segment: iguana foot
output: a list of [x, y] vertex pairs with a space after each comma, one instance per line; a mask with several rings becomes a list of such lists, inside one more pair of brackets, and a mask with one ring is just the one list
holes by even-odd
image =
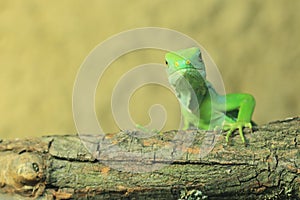
[[151, 129], [151, 130], [139, 124], [137, 124], [135, 125], [137, 129], [141, 131], [149, 134], [152, 133], [158, 134], [161, 132], [159, 130], [155, 129]]
[[252, 125], [251, 122], [235, 122], [233, 123], [229, 123], [224, 125], [223, 129], [224, 131], [228, 131], [226, 135], [226, 140], [227, 144], [229, 142], [229, 138], [236, 129], [238, 129], [239, 133], [243, 143], [246, 144], [245, 137], [244, 139], [243, 129], [244, 127], [249, 128], [250, 128], [252, 132]]

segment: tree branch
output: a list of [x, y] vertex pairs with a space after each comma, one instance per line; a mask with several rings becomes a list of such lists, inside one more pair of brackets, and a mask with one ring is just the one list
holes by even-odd
[[103, 136], [89, 135], [75, 135], [49, 136], [38, 138], [7, 140], [0, 140], [0, 198], [16, 199], [20, 197], [25, 199], [35, 197], [39, 199], [177, 199], [193, 199], [233, 199], [274, 199], [278, 198], [293, 199], [300, 199], [300, 155], [299, 151], [300, 143], [299, 129], [300, 125], [300, 118], [296, 117], [256, 127], [253, 133], [246, 130], [245, 135], [248, 145], [243, 145], [238, 133], [231, 138], [231, 144], [225, 144], [225, 135], [212, 132], [192, 130], [184, 131], [171, 131], [145, 138], [140, 137], [142, 133], [126, 131]]

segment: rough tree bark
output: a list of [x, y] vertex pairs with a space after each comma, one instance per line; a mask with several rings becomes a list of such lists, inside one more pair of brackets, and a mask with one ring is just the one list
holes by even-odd
[[[252, 133], [246, 131], [247, 146], [243, 145], [238, 134], [231, 138], [231, 144], [225, 144], [224, 134], [222, 135], [211, 132], [193, 130], [183, 131], [171, 131], [156, 135], [150, 138], [141, 138], [138, 132], [122, 132], [114, 134], [108, 134], [104, 137], [92, 135], [85, 135], [79, 138], [77, 135], [49, 136], [38, 138], [7, 140], [0, 140], [0, 199], [30, 199], [34, 197], [38, 199], [283, 199], [300, 199], [300, 155], [299, 151], [300, 143], [300, 117], [270, 123], [256, 127]], [[89, 146], [92, 150], [91, 154], [84, 145]]]

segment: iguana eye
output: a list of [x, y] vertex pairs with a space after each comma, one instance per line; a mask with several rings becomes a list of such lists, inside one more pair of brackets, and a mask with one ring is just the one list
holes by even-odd
[[186, 64], [188, 65], [191, 64], [190, 60], [186, 60]]
[[32, 163], [32, 166], [35, 172], [38, 172], [39, 171], [39, 167], [37, 163]]
[[165, 61], [165, 64], [168, 65], [168, 61]]

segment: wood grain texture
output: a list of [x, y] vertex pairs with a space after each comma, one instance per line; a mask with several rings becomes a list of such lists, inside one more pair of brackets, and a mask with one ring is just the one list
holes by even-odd
[[[224, 135], [216, 135], [212, 132], [192, 130], [184, 131], [171, 131], [148, 138], [137, 137], [137, 133], [127, 131], [103, 136], [87, 135], [80, 137], [76, 135], [49, 136], [19, 140], [0, 140], [0, 197], [14, 199], [22, 198], [53, 199], [187, 199], [192, 197], [200, 199], [273, 199], [279, 198], [292, 199], [300, 199], [300, 155], [299, 150], [300, 144], [300, 117], [283, 120], [256, 127], [253, 133], [247, 132], [245, 135], [248, 145], [244, 147], [238, 134], [233, 135], [231, 144], [226, 144]], [[109, 150], [104, 149], [106, 140], [121, 148]], [[203, 148], [203, 141], [210, 142], [215, 146], [212, 150]], [[95, 150], [91, 153], [85, 148], [84, 144]], [[184, 139], [191, 146], [179, 143]], [[134, 153], [135, 157], [127, 156], [128, 152]], [[210, 151], [208, 155], [202, 156], [205, 150]]]

